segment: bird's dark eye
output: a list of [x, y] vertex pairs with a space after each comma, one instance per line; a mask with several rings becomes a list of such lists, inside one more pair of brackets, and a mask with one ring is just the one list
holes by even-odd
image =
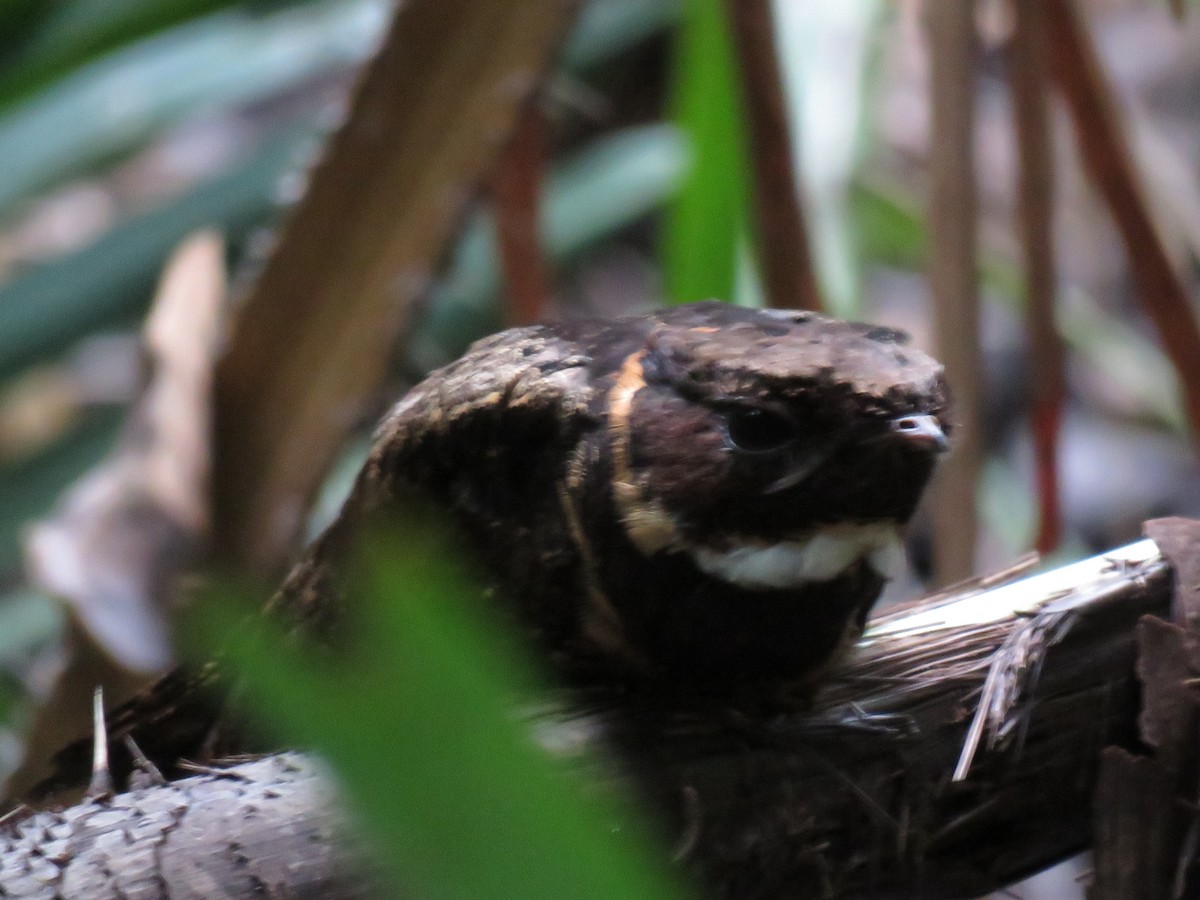
[[739, 450], [752, 453], [763, 453], [780, 449], [794, 441], [797, 435], [795, 423], [787, 416], [777, 412], [755, 407], [745, 407], [732, 409], [727, 415], [727, 431], [729, 439], [733, 446]]

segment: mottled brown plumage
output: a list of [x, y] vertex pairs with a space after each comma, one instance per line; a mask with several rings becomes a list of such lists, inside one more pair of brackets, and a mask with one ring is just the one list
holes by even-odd
[[[618, 671], [652, 679], [679, 677], [713, 687], [750, 678], [798, 677], [820, 666], [864, 618], [885, 580], [864, 554], [839, 571], [805, 585], [746, 586], [730, 583], [697, 564], [696, 554], [748, 554], [745, 544], [770, 546], [822, 530], [882, 525], [878, 535], [909, 519], [940, 448], [937, 440], [915, 440], [891, 427], [900, 418], [942, 416], [946, 401], [940, 366], [888, 329], [840, 322], [805, 313], [758, 312], [710, 302], [611, 322], [581, 322], [517, 329], [483, 340], [459, 360], [417, 385], [378, 427], [371, 455], [339, 522], [296, 571], [277, 601], [294, 618], [323, 619], [329, 609], [330, 575], [355, 525], [419, 488], [455, 518], [506, 597], [569, 674]], [[751, 430], [748, 439], [783, 445], [739, 449], [731, 429]]]
[[[706, 302], [609, 322], [589, 321], [514, 329], [479, 341], [462, 359], [432, 374], [408, 393], [377, 428], [371, 453], [339, 518], [303, 558], [272, 603], [274, 613], [321, 634], [339, 616], [341, 566], [361, 524], [417, 493], [432, 500], [461, 528], [504, 602], [536, 637], [565, 677], [579, 681], [618, 678], [711, 692], [732, 685], [804, 679], [858, 632], [885, 579], [881, 561], [893, 548], [897, 528], [909, 519], [945, 440], [940, 428], [946, 401], [941, 367], [894, 331], [797, 312], [757, 311]], [[159, 755], [184, 753], [206, 729], [171, 720], [200, 715], [185, 702], [195, 683], [177, 678], [115, 716], [114, 732], [133, 729]]]

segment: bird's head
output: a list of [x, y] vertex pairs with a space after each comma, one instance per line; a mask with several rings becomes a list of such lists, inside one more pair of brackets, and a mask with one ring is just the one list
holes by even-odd
[[[755, 632], [753, 609], [763, 606], [768, 623], [785, 624], [798, 615], [862, 618], [902, 556], [900, 529], [911, 516], [939, 455], [948, 448], [947, 396], [940, 364], [907, 344], [905, 335], [890, 329], [839, 321], [808, 313], [748, 310], [721, 304], [700, 304], [660, 315], [635, 345], [628, 342], [608, 360], [604, 399], [612, 508], [637, 556], [651, 564], [645, 571], [681, 584], [688, 621], [672, 613], [649, 630], [679, 629], [710, 614]], [[638, 594], [624, 575], [614, 576], [621, 595]], [[696, 655], [719, 660], [722, 654], [707, 647]]]

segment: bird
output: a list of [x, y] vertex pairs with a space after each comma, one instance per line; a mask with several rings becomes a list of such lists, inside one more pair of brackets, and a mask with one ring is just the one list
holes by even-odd
[[[366, 525], [418, 497], [448, 518], [494, 588], [493, 594], [565, 681], [580, 685], [615, 682], [652, 692], [716, 695], [811, 681], [856, 640], [883, 586], [903, 560], [903, 530], [950, 438], [949, 398], [942, 367], [896, 330], [794, 310], [754, 309], [709, 300], [611, 320], [575, 320], [510, 329], [478, 341], [459, 359], [427, 376], [398, 401], [373, 433], [371, 450], [338, 517], [308, 549], [268, 605], [268, 614], [315, 636], [335, 632], [344, 615], [346, 561]], [[219, 664], [195, 673], [177, 672], [110, 716], [110, 740], [131, 733], [160, 765], [196, 749], [219, 706]]]

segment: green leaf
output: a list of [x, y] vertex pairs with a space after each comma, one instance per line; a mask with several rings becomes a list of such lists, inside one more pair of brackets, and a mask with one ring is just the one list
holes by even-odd
[[482, 602], [479, 589], [450, 555], [447, 542], [427, 518], [412, 516], [372, 541], [351, 603], [365, 616], [333, 664], [315, 665], [326, 656], [253, 633], [234, 617], [228, 656], [246, 677], [249, 696], [262, 715], [294, 739], [318, 749], [335, 768], [347, 795], [397, 881], [417, 896], [450, 900], [498, 897], [592, 900], [680, 897], [662, 865], [651, 862], [643, 830], [624, 805], [584, 784], [579, 772], [537, 747], [517, 711], [533, 700], [531, 673]]
[[574, 70], [587, 69], [652, 36], [675, 24], [680, 14], [680, 0], [604, 0], [585, 4], [574, 30], [563, 51], [562, 62], [566, 68]]
[[0, 0], [0, 47], [7, 48], [0, 51], [0, 60], [8, 53], [7, 49], [13, 46], [19, 34], [35, 25], [51, 11], [52, 7], [44, 0]]
[[63, 624], [65, 615], [61, 602], [36, 591], [22, 588], [0, 596], [0, 668], [16, 670], [30, 658], [35, 651], [45, 646], [58, 635]]
[[276, 186], [281, 175], [294, 165], [298, 148], [311, 139], [311, 129], [278, 137], [239, 168], [201, 185], [177, 201], [113, 229], [89, 247], [45, 265], [0, 287], [0, 378], [10, 376], [24, 366], [61, 351], [90, 331], [137, 320], [146, 308], [162, 264], [175, 244], [197, 228], [217, 226], [235, 240], [278, 208]]
[[19, 568], [21, 560], [20, 535], [29, 522], [45, 514], [52, 506], [60, 492], [81, 476], [111, 448], [117, 434], [119, 410], [109, 409], [83, 419], [79, 426], [36, 457], [0, 467], [0, 576], [10, 574]]
[[850, 200], [851, 216], [862, 255], [870, 263], [888, 265], [903, 269], [920, 270], [926, 264], [927, 246], [927, 235], [922, 212], [915, 204], [910, 204], [888, 192], [863, 183], [853, 185]]
[[160, 130], [202, 109], [213, 111], [261, 99], [322, 71], [360, 61], [368, 54], [385, 21], [387, 6], [382, 0], [326, 0], [262, 17], [236, 10], [219, 13], [143, 41], [81, 68], [6, 113], [0, 124], [0, 209], [9, 210], [36, 192], [139, 146]]
[[721, 0], [686, 0], [683, 24], [676, 53], [674, 84], [675, 119], [688, 140], [691, 164], [665, 226], [663, 261], [668, 294], [671, 301], [679, 303], [708, 298], [734, 299], [737, 282], [738, 241], [746, 226], [749, 178], [744, 123], [741, 114], [733, 50]]
[[870, 76], [878, 65], [878, 44], [886, 39], [880, 26], [891, 5], [877, 0], [844, 0], [838, 3], [799, 3], [777, 0], [773, 3], [793, 151], [804, 198], [814, 263], [829, 312], [848, 319], [860, 315], [861, 260], [850, 223], [850, 183], [865, 155], [870, 131], [869, 120], [881, 80]]
[[0, 70], [0, 106], [4, 106], [105, 51], [177, 23], [234, 3], [240, 0], [71, 0], [44, 5], [42, 17], [33, 26], [13, 34], [8, 50], [2, 55], [3, 66]]

